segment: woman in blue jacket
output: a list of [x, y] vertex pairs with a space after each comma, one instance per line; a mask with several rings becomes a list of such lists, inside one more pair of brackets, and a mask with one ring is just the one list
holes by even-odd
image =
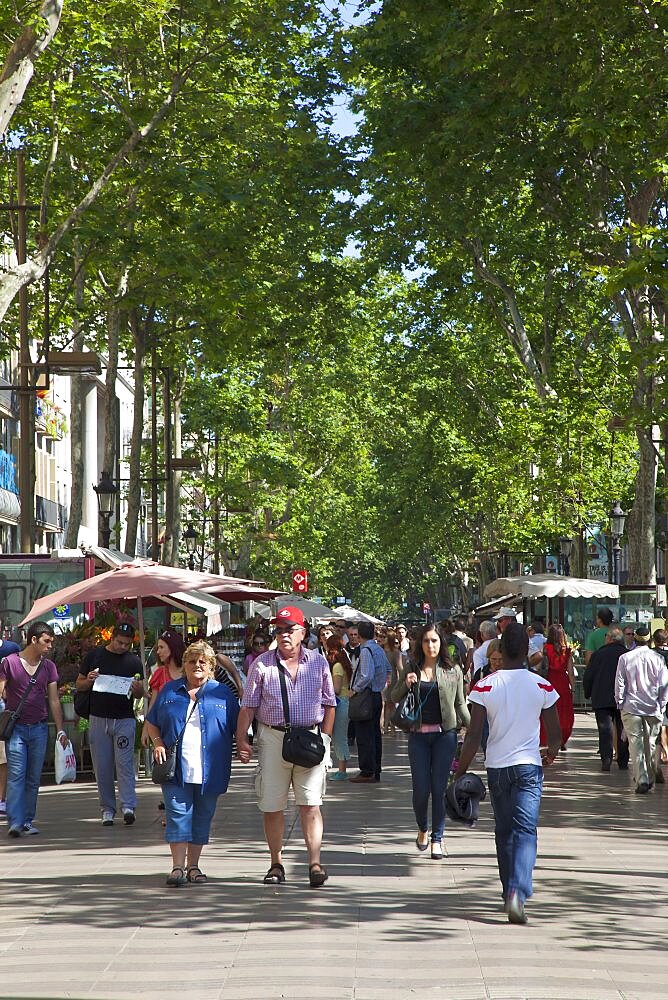
[[237, 700], [227, 686], [214, 680], [216, 661], [214, 650], [206, 642], [198, 641], [186, 648], [182, 662], [185, 677], [170, 682], [163, 687], [147, 716], [148, 733], [154, 745], [154, 761], [165, 762], [169, 748], [179, 741], [174, 779], [162, 785], [166, 815], [166, 840], [170, 846], [173, 868], [165, 883], [172, 887], [207, 881], [198, 865], [203, 845], [208, 843], [210, 827], [216, 808], [218, 796], [227, 790], [232, 763], [232, 738], [236, 728], [239, 707]]

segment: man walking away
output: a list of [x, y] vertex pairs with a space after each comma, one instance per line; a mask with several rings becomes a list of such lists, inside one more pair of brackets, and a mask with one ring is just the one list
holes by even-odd
[[593, 653], [583, 675], [583, 687], [585, 696], [591, 701], [595, 714], [599, 735], [599, 752], [601, 759], [601, 771], [610, 773], [613, 754], [613, 731], [616, 735], [617, 755], [618, 768], [628, 770], [629, 750], [627, 739], [622, 737], [623, 727], [620, 713], [615, 700], [615, 679], [619, 658], [627, 652], [622, 631], [618, 626], [612, 626], [608, 631], [605, 644]]
[[382, 735], [380, 722], [382, 711], [382, 692], [386, 685], [391, 671], [391, 665], [383, 649], [374, 639], [374, 625], [369, 622], [361, 622], [358, 627], [361, 647], [358, 666], [353, 677], [351, 692], [359, 692], [367, 688], [372, 690], [373, 711], [371, 720], [355, 723], [355, 732], [357, 743], [360, 773], [348, 780], [354, 783], [368, 783], [379, 782], [382, 768]]
[[656, 760], [661, 726], [668, 698], [668, 669], [662, 657], [649, 647], [650, 631], [647, 625], [639, 624], [635, 631], [636, 648], [620, 656], [617, 667], [615, 685], [615, 696], [629, 744], [631, 763], [636, 784], [636, 793], [643, 794], [649, 791], [657, 778], [657, 770], [661, 777], [657, 779], [662, 782], [663, 776]]
[[525, 900], [532, 895], [532, 875], [537, 855], [537, 828], [543, 782], [543, 769], [539, 747], [540, 722], [542, 718], [548, 737], [548, 748], [544, 763], [552, 764], [562, 741], [556, 704], [559, 695], [551, 684], [526, 668], [528, 637], [524, 628], [517, 622], [507, 624], [500, 641], [504, 667], [482, 679], [470, 690], [471, 721], [459, 760], [458, 775], [463, 775], [471, 764], [480, 742], [485, 718], [489, 720], [489, 737], [486, 754], [486, 763], [491, 800], [495, 819], [496, 852], [505, 908], [510, 923], [525, 924], [527, 920], [524, 909]]

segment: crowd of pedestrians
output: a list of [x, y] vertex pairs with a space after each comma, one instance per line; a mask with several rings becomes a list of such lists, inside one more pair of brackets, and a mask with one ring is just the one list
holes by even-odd
[[[383, 739], [406, 730], [417, 852], [443, 859], [446, 817], [473, 823], [485, 786], [467, 773], [482, 746], [495, 825], [496, 851], [505, 912], [510, 923], [526, 923], [525, 902], [531, 896], [544, 768], [566, 749], [575, 721], [573, 648], [561, 623], [521, 625], [512, 606], [474, 628], [465, 617], [417, 627], [377, 627], [371, 622], [322, 624], [313, 634], [298, 607], [288, 606], [250, 635], [242, 671], [203, 640], [186, 645], [178, 632], [167, 629], [156, 642], [156, 665], [145, 692], [141, 660], [131, 651], [136, 631], [129, 621], [116, 625], [108, 642], [86, 653], [76, 683], [78, 697], [86, 698], [91, 750], [103, 826], [113, 825], [119, 810], [127, 827], [135, 822], [136, 806], [134, 698], [149, 697], [140, 743], [151, 746], [156, 769], [161, 769], [165, 834], [171, 856], [170, 887], [207, 881], [200, 860], [219, 798], [228, 789], [234, 748], [243, 765], [255, 760], [254, 789], [269, 854], [265, 883], [279, 885], [286, 881], [283, 853], [285, 814], [291, 791], [297, 805], [308, 859], [308, 885], [319, 889], [330, 877], [322, 861], [323, 819], [321, 809], [328, 779], [364, 786], [382, 782]], [[661, 766], [668, 742], [668, 632], [616, 624], [609, 609], [601, 608], [586, 642], [583, 688], [597, 719], [601, 771], [632, 769], [636, 794], [645, 794], [664, 780]], [[7, 763], [0, 758], [0, 795], [6, 780], [6, 808], [10, 837], [38, 834], [34, 821], [51, 711], [63, 747], [67, 742], [57, 690], [57, 670], [49, 655], [55, 637], [49, 625], [37, 621], [28, 630], [25, 648], [5, 648], [0, 663], [0, 695], [15, 716], [13, 731], [0, 741]], [[358, 773], [347, 773], [356, 752]]]

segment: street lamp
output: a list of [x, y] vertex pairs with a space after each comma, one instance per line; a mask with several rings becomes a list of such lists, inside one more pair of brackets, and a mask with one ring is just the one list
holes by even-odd
[[115, 500], [118, 493], [118, 486], [112, 481], [108, 472], [103, 470], [101, 474], [100, 482], [92, 487], [97, 495], [99, 518], [100, 516], [100, 531], [102, 539], [102, 544], [105, 549], [109, 547], [111, 531], [110, 528], [110, 519], [113, 512]]
[[188, 554], [188, 566], [191, 571], [194, 571], [195, 567], [195, 555], [198, 539], [198, 534], [191, 523], [183, 536]]
[[559, 538], [560, 556], [561, 557], [562, 569], [563, 574], [567, 576], [570, 575], [570, 568], [569, 559], [571, 551], [571, 545], [572, 545], [570, 537], [563, 536]]
[[620, 558], [621, 550], [620, 539], [624, 531], [625, 522], [627, 515], [621, 508], [619, 501], [615, 501], [614, 505], [608, 516], [612, 538], [613, 574], [613, 583], [619, 585], [620, 579]]

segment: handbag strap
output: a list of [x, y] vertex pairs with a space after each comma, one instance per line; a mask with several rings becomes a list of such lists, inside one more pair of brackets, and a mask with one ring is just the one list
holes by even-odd
[[194, 700], [187, 715], [186, 720], [178, 736], [173, 745], [175, 747], [177, 747], [185, 732], [185, 730], [195, 709], [197, 706], [199, 699], [199, 695], [197, 695]]
[[276, 661], [277, 667], [279, 674], [279, 678], [283, 708], [284, 722], [287, 732], [291, 729], [290, 724], [289, 707], [286, 682], [284, 673], [285, 668], [277, 656]]
[[[19, 720], [21, 714], [26, 701], [33, 689], [37, 681], [39, 675], [46, 660], [42, 658], [39, 663], [35, 672], [30, 678], [27, 686], [17, 706], [12, 712], [12, 717], [15, 722]], [[19, 654], [15, 653], [9, 656], [15, 656], [20, 659]], [[10, 657], [6, 657], [4, 662], [8, 662]]]

